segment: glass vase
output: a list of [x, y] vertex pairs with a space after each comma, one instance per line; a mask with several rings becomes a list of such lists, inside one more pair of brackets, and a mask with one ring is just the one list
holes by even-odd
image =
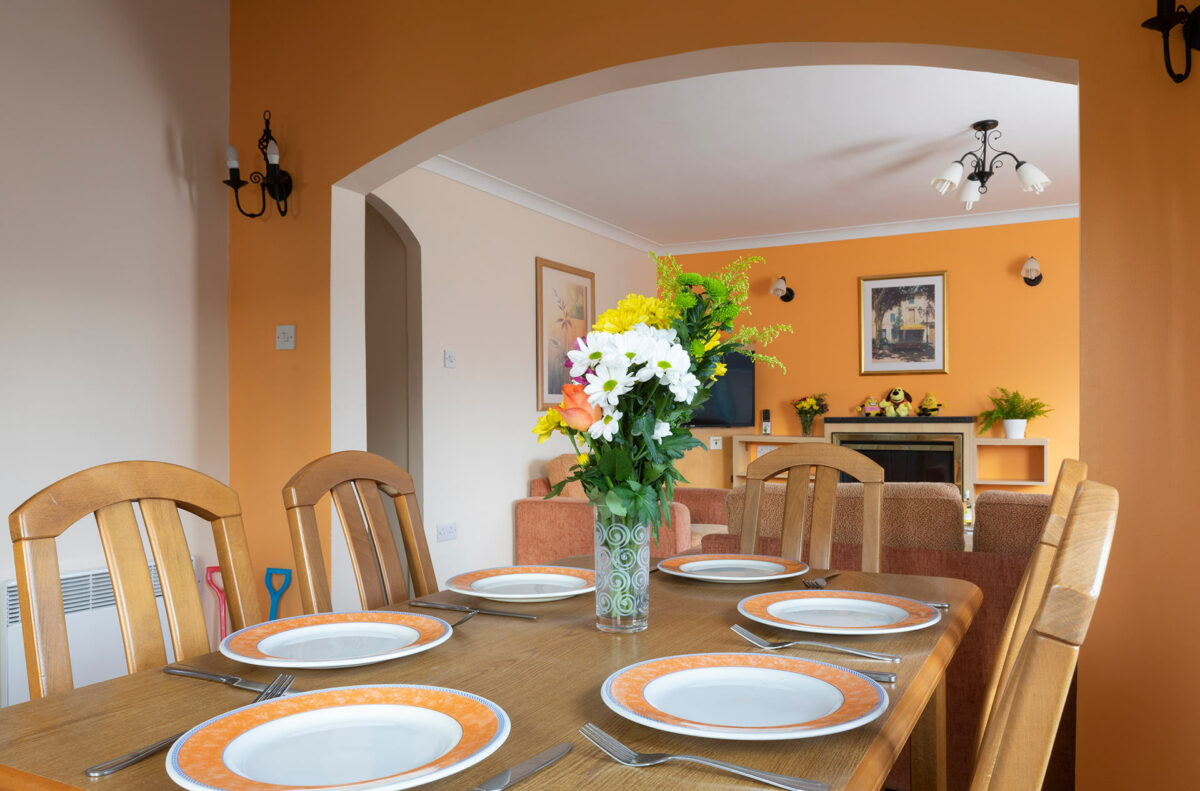
[[803, 414], [798, 417], [800, 417], [802, 432], [802, 436], [808, 437], [812, 435], [812, 429], [815, 416], [813, 415], [803, 415]]
[[628, 633], [645, 630], [648, 626], [649, 592], [650, 528], [646, 525], [628, 525], [603, 504], [595, 504], [595, 521], [596, 625], [601, 632]]

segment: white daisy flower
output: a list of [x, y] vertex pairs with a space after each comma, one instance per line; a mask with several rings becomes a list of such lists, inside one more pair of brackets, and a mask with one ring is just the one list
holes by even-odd
[[585, 374], [586, 383], [584, 391], [588, 396], [589, 404], [603, 408], [616, 406], [619, 397], [630, 390], [637, 381], [627, 367], [605, 363], [601, 363], [594, 372]]
[[589, 435], [594, 439], [598, 439], [603, 438], [604, 440], [611, 441], [615, 432], [618, 428], [619, 421], [622, 416], [621, 412], [614, 410], [605, 414], [591, 425], [588, 430]]
[[651, 369], [651, 373], [641, 380], [646, 382], [652, 375], [662, 379], [665, 375], [669, 381], [674, 377], [681, 376], [689, 371], [691, 366], [691, 358], [679, 343], [660, 343], [655, 344], [654, 350], [647, 362], [646, 368]]
[[677, 402], [684, 403], [690, 403], [695, 397], [701, 384], [694, 374], [687, 372], [682, 374], [671, 374], [663, 377]]
[[603, 356], [603, 348], [610, 333], [592, 331], [588, 333], [586, 337], [576, 341], [577, 348], [567, 352], [567, 357], [571, 362], [570, 376], [574, 378], [582, 376], [588, 371], [600, 363]]
[[661, 439], [671, 434], [671, 427], [669, 423], [662, 421], [657, 421], [651, 439], [661, 442]]

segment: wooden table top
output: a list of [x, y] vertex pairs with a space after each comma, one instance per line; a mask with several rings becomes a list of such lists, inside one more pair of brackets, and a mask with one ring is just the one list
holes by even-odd
[[[745, 742], [696, 738], [659, 731], [623, 719], [602, 703], [599, 688], [610, 673], [644, 659], [675, 654], [756, 651], [728, 627], [737, 622], [772, 640], [807, 636], [751, 622], [737, 614], [736, 603], [748, 595], [800, 587], [794, 583], [713, 584], [656, 573], [651, 574], [650, 627], [637, 635], [604, 634], [594, 628], [594, 597], [586, 595], [553, 602], [523, 604], [486, 602], [446, 591], [427, 598], [537, 614], [538, 621], [479, 615], [457, 628], [449, 641], [427, 652], [360, 668], [296, 671], [296, 690], [365, 684], [407, 683], [437, 685], [472, 692], [494, 701], [510, 715], [513, 727], [507, 741], [492, 755], [461, 773], [422, 787], [434, 791], [469, 788], [560, 741], [570, 741], [574, 749], [557, 763], [520, 783], [519, 790], [585, 788], [720, 790], [763, 785], [705, 767], [677, 762], [644, 770], [617, 765], [577, 733], [589, 720], [639, 751], [701, 754], [770, 771], [823, 780], [833, 789], [878, 789], [919, 717], [980, 604], [981, 592], [970, 582], [931, 577], [843, 572], [829, 588], [882, 592], [951, 603], [951, 610], [933, 627], [895, 635], [814, 638], [903, 655], [901, 664], [885, 663], [812, 649], [794, 648], [780, 653], [859, 668], [896, 671], [898, 683], [884, 685], [890, 702], [883, 716], [860, 728], [830, 736], [785, 741]], [[70, 789], [175, 789], [160, 755], [106, 778], [91, 780], [82, 770], [252, 701], [252, 693], [211, 682], [146, 671], [0, 710], [0, 787], [34, 791]], [[198, 667], [269, 682], [276, 670], [239, 664], [216, 653], [188, 661]], [[456, 620], [455, 612], [399, 607], [421, 613]]]

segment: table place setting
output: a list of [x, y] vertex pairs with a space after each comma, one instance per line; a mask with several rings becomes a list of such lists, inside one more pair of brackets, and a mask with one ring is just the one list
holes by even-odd
[[781, 580], [805, 574], [810, 569], [805, 563], [773, 556], [730, 554], [699, 554], [676, 556], [664, 559], [657, 564], [657, 568], [667, 574], [702, 581], [728, 583], [748, 583]]
[[495, 601], [528, 602], [553, 601], [593, 592], [595, 588], [595, 572], [589, 569], [541, 565], [524, 565], [493, 568], [459, 574], [448, 580], [445, 587], [455, 592]]

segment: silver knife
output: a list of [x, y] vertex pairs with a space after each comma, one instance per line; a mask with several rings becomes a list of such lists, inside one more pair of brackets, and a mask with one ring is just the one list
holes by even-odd
[[263, 682], [257, 682], [243, 679], [238, 676], [227, 674], [216, 674], [185, 666], [167, 666], [162, 669], [168, 674], [213, 681], [230, 685], [238, 688], [262, 693], [267, 688], [268, 684]]
[[469, 791], [501, 791], [505, 789], [553, 763], [570, 751], [572, 745], [568, 742], [562, 742], [511, 768], [492, 777]]
[[425, 607], [458, 611], [463, 612], [470, 611], [474, 611], [482, 614], [513, 617], [537, 620], [537, 615], [507, 611], [493, 610], [448, 603], [438, 602], [410, 601], [407, 603], [412, 606]]

